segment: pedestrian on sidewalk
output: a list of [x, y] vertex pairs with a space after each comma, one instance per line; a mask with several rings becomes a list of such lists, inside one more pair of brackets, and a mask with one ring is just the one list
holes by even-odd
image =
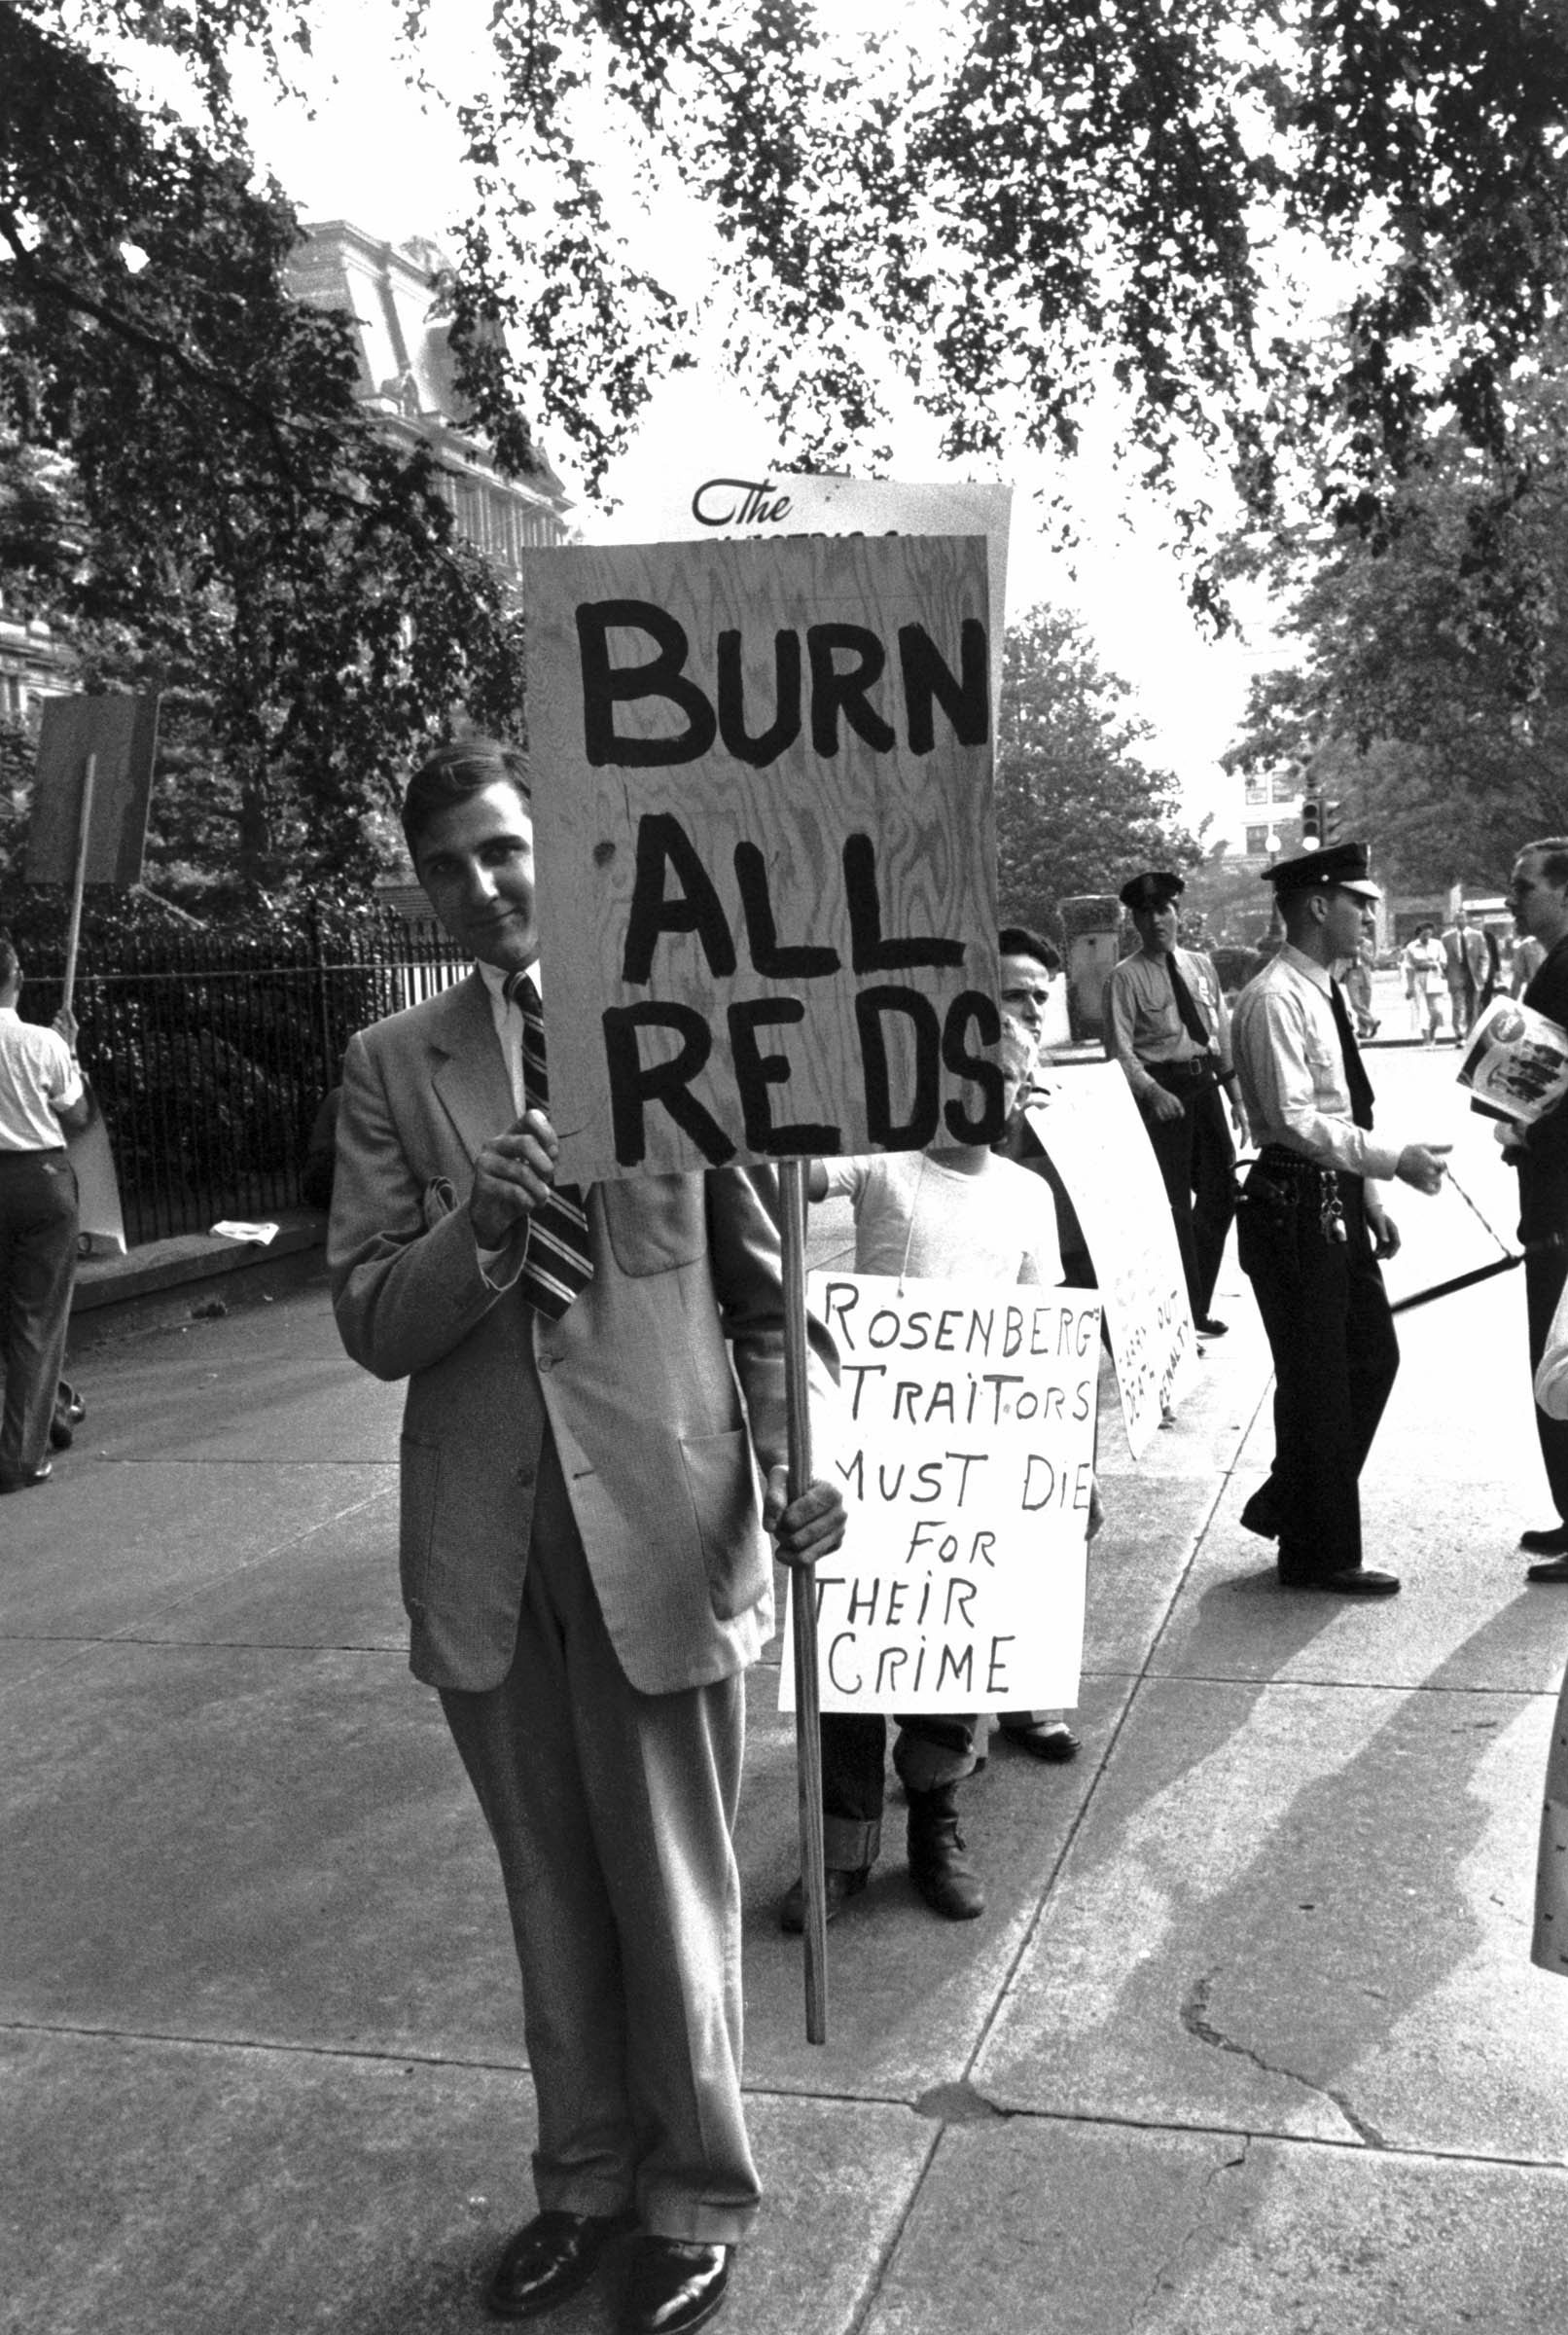
[[1476, 1019], [1479, 1000], [1488, 968], [1485, 940], [1470, 909], [1460, 908], [1453, 925], [1443, 931], [1441, 945], [1444, 953], [1444, 976], [1449, 997], [1455, 1045], [1462, 1044]]
[[[855, 1208], [855, 1272], [897, 1277], [980, 1279], [1004, 1285], [1061, 1283], [1054, 1212], [1048, 1185], [985, 1146], [958, 1144], [944, 1133], [923, 1152], [812, 1162], [807, 1188], [812, 1202], [847, 1196]], [[958, 1786], [984, 1763], [982, 1716], [928, 1713], [899, 1716], [892, 1762], [908, 1796], [908, 1866], [913, 1886], [932, 1910], [948, 1920], [974, 1919], [984, 1910], [984, 1888], [959, 1829]], [[824, 1712], [821, 1718], [827, 1918], [865, 1888], [879, 1851], [885, 1786], [886, 1719], [880, 1712]], [[1063, 1722], [1049, 1712], [1003, 1713], [1001, 1731], [1038, 1758], [1070, 1758], [1079, 1746]], [[797, 1878], [780, 1904], [780, 1926], [793, 1933], [804, 1927], [804, 1885]], [[1031, 1047], [1015, 1038], [1004, 1050], [1010, 1114]], [[1098, 1527], [1097, 1492], [1089, 1531]]]
[[[1531, 1380], [1539, 1380], [1553, 1318], [1568, 1281], [1568, 1110], [1560, 1104], [1528, 1126], [1518, 1122], [1505, 1128], [1504, 1155], [1518, 1172], [1520, 1210], [1517, 1236], [1523, 1247]], [[1549, 838], [1525, 845], [1515, 862], [1507, 898], [1519, 933], [1542, 950], [1540, 961], [1522, 993], [1522, 1002], [1568, 1029], [1568, 839]], [[1538, 1440], [1556, 1517], [1550, 1525], [1522, 1531], [1519, 1546], [1535, 1560], [1526, 1569], [1529, 1581], [1568, 1583], [1568, 1419], [1546, 1407], [1536, 1395]]]
[[1425, 1046], [1435, 1046], [1441, 1025], [1443, 998], [1445, 992], [1443, 951], [1431, 922], [1423, 922], [1402, 955], [1414, 1027], [1422, 1033]]
[[1137, 931], [1140, 948], [1114, 967], [1108, 987], [1106, 1051], [1122, 1066], [1137, 1100], [1169, 1200], [1194, 1324], [1200, 1337], [1219, 1338], [1229, 1326], [1211, 1313], [1212, 1299], [1234, 1209], [1234, 1150], [1220, 1092], [1229, 1097], [1237, 1141], [1244, 1147], [1249, 1139], [1231, 1058], [1229, 1021], [1221, 985], [1210, 957], [1179, 947], [1177, 902], [1186, 886], [1175, 872], [1144, 871], [1123, 886], [1120, 896]]
[[[469, 979], [353, 1038], [345, 1062], [329, 1249], [336, 1313], [349, 1354], [381, 1379], [410, 1378], [402, 1450], [402, 1576], [415, 1675], [434, 1687], [498, 1850], [521, 1969], [529, 2065], [538, 2101], [537, 2212], [508, 2243], [488, 2286], [488, 2309], [506, 2319], [537, 2317], [585, 2284], [613, 2236], [634, 2229], [622, 2335], [690, 2335], [724, 2300], [732, 2246], [751, 2229], [760, 2195], [741, 2104], [740, 1890], [732, 1842], [743, 1745], [744, 1671], [770, 1631], [767, 1527], [786, 1563], [808, 1564], [840, 1544], [844, 1503], [825, 1482], [787, 1504], [782, 1276], [772, 1176], [737, 1169], [620, 1181], [583, 1191], [557, 1180], [549, 1100], [527, 762], [515, 749], [473, 738], [436, 754], [411, 779], [402, 810], [410, 859], [440, 922], [476, 959]], [[833, 1349], [814, 1329], [818, 1381]]]
[[52, 1478], [51, 1438], [61, 1380], [76, 1267], [79, 1227], [77, 1181], [64, 1142], [86, 1129], [92, 1107], [76, 1057], [77, 1022], [63, 1007], [49, 1027], [21, 1021], [18, 1009], [24, 975], [11, 938], [0, 933], [0, 1366], [4, 1379], [4, 1406], [0, 1418], [0, 1494], [44, 1486]]
[[1344, 842], [1270, 868], [1287, 942], [1237, 999], [1232, 1035], [1244, 1101], [1260, 1149], [1244, 1187], [1238, 1237], [1240, 1263], [1252, 1281], [1275, 1366], [1275, 1454], [1270, 1474], [1241, 1511], [1245, 1527], [1277, 1542], [1281, 1585], [1363, 1597], [1397, 1593], [1398, 1577], [1363, 1564], [1358, 1480], [1398, 1369], [1398, 1344], [1377, 1261], [1397, 1252], [1398, 1234], [1372, 1179], [1394, 1176], [1428, 1196], [1440, 1189], [1444, 1162], [1429, 1145], [1381, 1143], [1372, 1134], [1373, 1097], [1342, 994], [1329, 969], [1356, 952], [1378, 897], [1363, 844]]

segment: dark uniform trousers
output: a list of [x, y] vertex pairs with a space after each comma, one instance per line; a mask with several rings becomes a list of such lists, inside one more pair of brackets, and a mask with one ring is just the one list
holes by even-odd
[[1238, 1234], [1240, 1263], [1250, 1278], [1271, 1349], [1275, 1376], [1273, 1473], [1261, 1499], [1278, 1535], [1280, 1578], [1300, 1582], [1362, 1564], [1359, 1479], [1399, 1368], [1398, 1342], [1366, 1216], [1362, 1178], [1342, 1173], [1336, 1177], [1346, 1239], [1325, 1239], [1316, 1171], [1290, 1180], [1284, 1204], [1269, 1205], [1259, 1195], [1267, 1178], [1255, 1167], [1248, 1179]]
[[1167, 1191], [1194, 1319], [1207, 1319], [1235, 1206], [1233, 1170], [1235, 1155], [1218, 1085], [1209, 1063], [1143, 1062], [1142, 1067], [1184, 1105], [1180, 1120], [1159, 1120], [1146, 1112], [1143, 1119]]
[[444, 1709], [500, 1855], [522, 1980], [526, 2044], [540, 2110], [534, 2173], [540, 2208], [611, 2216], [633, 2205], [646, 2230], [690, 2242], [737, 2243], [753, 2224], [760, 2192], [743, 2120], [740, 1886], [731, 1839], [739, 1793], [744, 1729], [744, 1676], [664, 1695], [641, 1695], [626, 1680], [602, 1619], [552, 1437], [546, 1433], [516, 1653], [507, 1679], [488, 1692], [441, 1691]]
[[[1527, 1245], [1524, 1264], [1531, 1383], [1544, 1352], [1550, 1324], [1568, 1278], [1568, 1164], [1558, 1160], [1537, 1164], [1527, 1152], [1516, 1155], [1520, 1186], [1519, 1239]], [[1568, 1523], [1568, 1421], [1551, 1418], [1536, 1404], [1535, 1417], [1539, 1443], [1550, 1493], [1559, 1519]]]
[[0, 1152], [0, 1362], [4, 1371], [4, 1408], [0, 1422], [0, 1481], [14, 1481], [41, 1467], [48, 1458], [50, 1429], [64, 1360], [79, 1231], [77, 1180], [64, 1148], [54, 1151]]

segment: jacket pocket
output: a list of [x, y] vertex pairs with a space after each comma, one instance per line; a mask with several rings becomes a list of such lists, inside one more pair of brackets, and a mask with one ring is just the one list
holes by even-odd
[[597, 1187], [609, 1239], [618, 1266], [629, 1276], [642, 1277], [697, 1262], [708, 1246], [704, 1176], [696, 1173], [611, 1180]]
[[411, 1619], [418, 1620], [424, 1617], [438, 1509], [442, 1461], [441, 1448], [405, 1434], [400, 1443], [400, 1578], [404, 1606]]
[[771, 1588], [770, 1561], [759, 1514], [749, 1438], [744, 1427], [681, 1441], [681, 1455], [696, 1522], [712, 1609], [717, 1618], [727, 1621], [750, 1610]]

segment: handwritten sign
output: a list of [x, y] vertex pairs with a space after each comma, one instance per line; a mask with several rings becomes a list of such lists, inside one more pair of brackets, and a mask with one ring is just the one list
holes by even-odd
[[1078, 1213], [1103, 1300], [1127, 1442], [1136, 1459], [1192, 1383], [1196, 1364], [1195, 1335], [1168, 1198], [1142, 1120], [1121, 1067], [1109, 1063], [1073, 1068], [1060, 1075], [1047, 1106], [1028, 1111], [1028, 1125], [1051, 1158]]
[[[1075, 1290], [816, 1272], [808, 1277], [808, 1301], [832, 1330], [841, 1358], [837, 1407], [813, 1422], [817, 1468], [841, 1486], [850, 1514], [843, 1550], [815, 1569], [821, 1701], [823, 1709], [958, 1713], [1075, 1705], [1082, 1658], [1086, 1546], [1091, 1485], [1100, 1320], [1098, 1298]], [[786, 1658], [780, 1706], [793, 1709], [793, 1668]]]
[[1000, 701], [1012, 490], [1007, 485], [979, 482], [917, 483], [863, 480], [836, 474], [800, 474], [736, 465], [687, 475], [661, 468], [641, 498], [634, 492], [615, 521], [624, 540], [646, 535], [653, 540], [709, 540], [724, 536], [846, 535], [983, 536], [987, 544], [993, 706]]
[[922, 1148], [943, 1129], [960, 1142], [989, 1142], [1002, 1127], [985, 545], [974, 539], [807, 539], [556, 550], [534, 560], [529, 579], [529, 697], [540, 917], [552, 981], [574, 1005], [551, 1026], [551, 1086], [563, 1174], [581, 1182], [799, 1156]]

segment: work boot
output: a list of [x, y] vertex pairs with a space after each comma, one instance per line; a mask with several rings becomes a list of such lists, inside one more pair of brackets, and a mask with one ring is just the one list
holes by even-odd
[[910, 1877], [917, 1891], [933, 1910], [948, 1920], [976, 1919], [984, 1909], [984, 1890], [980, 1877], [964, 1853], [964, 1842], [958, 1828], [955, 1785], [949, 1784], [928, 1791], [909, 1792], [908, 1848]]

